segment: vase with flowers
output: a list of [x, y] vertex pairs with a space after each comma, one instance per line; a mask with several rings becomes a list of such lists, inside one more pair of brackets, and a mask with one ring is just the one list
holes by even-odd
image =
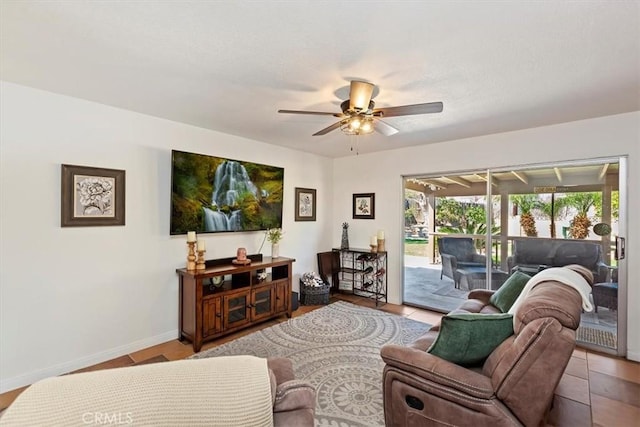
[[267, 239], [272, 245], [272, 258], [279, 258], [279, 242], [282, 238], [283, 233], [282, 229], [278, 228], [267, 229]]

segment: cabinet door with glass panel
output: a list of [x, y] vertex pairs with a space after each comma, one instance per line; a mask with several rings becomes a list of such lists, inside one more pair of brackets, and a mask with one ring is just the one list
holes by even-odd
[[251, 319], [255, 321], [265, 317], [271, 316], [274, 311], [275, 299], [275, 287], [270, 284], [268, 285], [258, 287], [252, 290], [251, 295]]
[[251, 293], [249, 289], [238, 293], [228, 295], [224, 295], [223, 299], [224, 327], [225, 330], [247, 324], [251, 321], [250, 314], [251, 314], [250, 301]]

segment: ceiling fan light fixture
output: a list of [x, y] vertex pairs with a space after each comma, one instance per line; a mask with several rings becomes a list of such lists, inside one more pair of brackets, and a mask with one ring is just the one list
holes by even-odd
[[341, 122], [340, 128], [342, 132], [348, 135], [362, 135], [371, 133], [374, 129], [373, 118], [369, 117], [360, 117], [356, 116], [348, 118]]

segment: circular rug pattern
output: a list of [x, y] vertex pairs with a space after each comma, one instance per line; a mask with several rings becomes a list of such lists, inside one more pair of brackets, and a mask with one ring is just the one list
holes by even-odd
[[382, 371], [385, 365], [380, 356], [380, 348], [387, 343], [407, 345], [429, 329], [430, 325], [378, 310], [358, 306], [340, 301], [306, 314], [192, 356], [198, 358], [246, 354], [261, 357], [286, 357], [292, 360], [296, 377], [312, 384], [316, 389], [316, 426], [346, 427], [351, 426], [384, 426], [382, 383]]

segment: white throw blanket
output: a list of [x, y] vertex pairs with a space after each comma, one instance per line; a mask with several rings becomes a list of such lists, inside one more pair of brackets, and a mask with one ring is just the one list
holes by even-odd
[[582, 307], [587, 312], [593, 311], [593, 306], [589, 298], [591, 291], [591, 287], [585, 278], [575, 271], [567, 268], [559, 267], [546, 269], [538, 273], [528, 281], [521, 293], [507, 313], [514, 315], [515, 322], [515, 314], [519, 307], [532, 289], [541, 282], [548, 281], [556, 281], [576, 289], [580, 294], [582, 298]]
[[270, 386], [270, 379], [266, 360], [251, 356], [231, 356], [169, 362], [90, 372], [50, 378], [37, 382], [22, 393], [0, 418], [0, 426], [83, 426], [88, 425], [203, 426], [235, 427], [255, 426], [273, 426], [273, 410]]

